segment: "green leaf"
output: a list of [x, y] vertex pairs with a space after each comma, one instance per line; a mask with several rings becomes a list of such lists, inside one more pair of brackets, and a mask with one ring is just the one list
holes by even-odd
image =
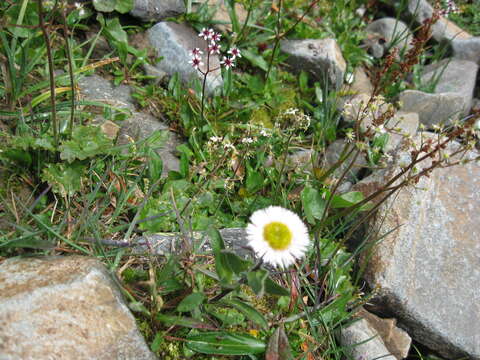
[[265, 352], [265, 344], [261, 341], [249, 335], [241, 334], [236, 334], [224, 332], [202, 332], [204, 333], [188, 336], [186, 346], [194, 351], [201, 353], [217, 355], [246, 355], [259, 354]]
[[197, 292], [189, 295], [182, 300], [178, 305], [176, 309], [176, 311], [181, 312], [188, 312], [193, 310], [201, 305], [205, 299], [205, 295], [203, 293]]
[[247, 167], [246, 190], [251, 194], [252, 194], [258, 191], [263, 188], [264, 177], [263, 176], [260, 172], [252, 169], [253, 168]]
[[67, 196], [72, 196], [81, 189], [81, 179], [85, 171], [86, 166], [80, 162], [76, 162], [69, 164], [65, 163], [53, 164], [48, 164], [43, 170], [41, 177], [42, 180], [52, 186], [52, 191], [61, 195], [62, 197]]
[[264, 317], [261, 313], [251, 306], [239, 300], [231, 299], [233, 300], [222, 300], [222, 304], [230, 306], [238, 310], [250, 320], [265, 329], [268, 329], [268, 324]]
[[112, 144], [112, 140], [106, 137], [100, 127], [92, 126], [77, 126], [73, 131], [71, 140], [64, 142], [60, 147], [60, 157], [62, 160], [66, 160], [70, 163], [77, 159], [82, 160], [97, 156], [95, 155], [107, 154], [111, 152]]
[[253, 66], [257, 66], [258, 67], [264, 71], [268, 71], [268, 64], [263, 57], [254, 53], [249, 50], [243, 48], [242, 52], [242, 56], [244, 56]]
[[265, 282], [265, 290], [268, 294], [280, 296], [290, 296], [290, 291], [287, 289], [281, 286], [270, 278], [271, 277], [268, 277]]
[[148, 162], [147, 164], [148, 168], [148, 176], [151, 184], [152, 184], [159, 180], [162, 174], [163, 164], [162, 158], [160, 156], [156, 151], [150, 148], [147, 150]]
[[255, 293], [255, 294], [262, 297], [265, 291], [265, 284], [266, 280], [268, 277], [268, 273], [266, 270], [262, 269], [261, 270], [253, 271], [248, 273], [247, 276], [248, 285], [250, 286]]
[[93, 4], [94, 8], [98, 11], [105, 12], [111, 12], [115, 10], [116, 2], [116, 0], [93, 0]]
[[322, 197], [319, 191], [307, 185], [301, 192], [301, 199], [305, 215], [307, 220], [310, 224], [314, 224], [316, 219], [321, 219], [325, 210], [326, 202]]
[[358, 191], [355, 191], [351, 192], [345, 193], [341, 195], [335, 195], [332, 200], [331, 204], [332, 208], [346, 208], [356, 204], [364, 199], [364, 197], [362, 193]]
[[219, 231], [215, 227], [210, 227], [207, 231], [212, 249], [214, 253], [215, 259], [215, 268], [220, 280], [223, 285], [230, 283], [233, 277], [233, 272], [228, 264], [226, 255], [222, 251], [225, 247], [222, 237]]
[[278, 327], [274, 333], [270, 338], [268, 345], [267, 350], [265, 357], [265, 360], [293, 360], [294, 358], [292, 354], [291, 348], [289, 344], [288, 338], [284, 331], [283, 327]]
[[160, 350], [163, 343], [164, 343], [164, 339], [163, 334], [162, 332], [157, 332], [152, 343], [150, 347], [151, 351], [155, 353], [159, 351]]
[[128, 12], [133, 9], [134, 5], [134, 0], [116, 0], [115, 10], [118, 12], [123, 14]]
[[231, 252], [227, 251], [223, 251], [222, 253], [226, 262], [231, 270], [236, 274], [238, 275], [243, 272], [248, 270], [252, 265], [252, 262], [241, 258], [237, 255]]
[[130, 310], [131, 310], [134, 312], [140, 313], [146, 316], [151, 316], [151, 314], [147, 308], [140, 302], [134, 301], [136, 302], [130, 302], [128, 306]]
[[199, 320], [187, 317], [182, 316], [178, 316], [163, 314], [157, 314], [156, 316], [157, 320], [163, 323], [167, 326], [171, 326], [175, 325], [189, 328], [202, 329], [207, 329], [211, 330], [215, 328], [212, 326]]

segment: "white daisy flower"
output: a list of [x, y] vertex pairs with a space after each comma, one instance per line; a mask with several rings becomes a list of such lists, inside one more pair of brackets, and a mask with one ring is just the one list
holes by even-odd
[[300, 218], [294, 212], [278, 206], [271, 206], [264, 209], [255, 211], [250, 218], [250, 222], [246, 228], [249, 245], [254, 251], [257, 256], [262, 258], [264, 262], [268, 263], [274, 266], [286, 268], [295, 262], [295, 260], [303, 257], [308, 248], [310, 241], [307, 228]]

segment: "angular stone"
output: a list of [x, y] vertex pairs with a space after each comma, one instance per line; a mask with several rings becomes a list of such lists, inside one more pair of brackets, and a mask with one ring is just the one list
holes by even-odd
[[157, 131], [168, 131], [168, 138], [165, 144], [160, 149], [156, 149], [156, 151], [160, 156], [163, 163], [162, 176], [167, 176], [169, 171], [179, 171], [180, 167], [180, 161], [178, 157], [176, 148], [182, 143], [177, 135], [173, 132], [169, 131], [169, 127], [152, 116], [146, 113], [133, 112], [131, 117], [123, 121], [118, 140], [119, 145], [124, 145], [133, 140], [135, 142], [144, 140]]
[[411, 31], [405, 23], [395, 18], [386, 17], [374, 21], [367, 26], [365, 30], [367, 34], [367, 38], [363, 41], [366, 48], [369, 53], [376, 58], [382, 58], [387, 52], [393, 48], [399, 48], [399, 55], [401, 55], [407, 51], [412, 47], [411, 42], [413, 37]]
[[[446, 18], [442, 16], [432, 27], [432, 35], [435, 40], [440, 41], [444, 40], [449, 41], [460, 39], [467, 39], [471, 37], [471, 35]], [[420, 25], [425, 20], [432, 17], [433, 12], [433, 8], [427, 0], [409, 0], [408, 5], [408, 11], [416, 20]]]
[[431, 94], [416, 90], [405, 90], [400, 95], [399, 99], [402, 105], [401, 110], [405, 112], [413, 112], [418, 113], [420, 122], [426, 126], [430, 127], [435, 124], [444, 123], [446, 124], [453, 120], [458, 119], [465, 110], [465, 100], [462, 95], [455, 93], [448, 92], [450, 93]]
[[[120, 108], [126, 108], [130, 110], [130, 115], [122, 122], [117, 141], [119, 145], [125, 145], [129, 143], [144, 140], [156, 131], [169, 131], [167, 141], [161, 149], [157, 149], [157, 153], [161, 156], [163, 163], [163, 167], [162, 176], [167, 176], [170, 170], [178, 171], [180, 162], [177, 154], [176, 147], [181, 144], [180, 140], [176, 134], [170, 131], [167, 125], [149, 114], [135, 111], [135, 107], [131, 93], [130, 86], [122, 85], [116, 87], [109, 81], [97, 75], [93, 75], [82, 78], [79, 82], [81, 89], [81, 94], [88, 100], [104, 102]], [[96, 119], [95, 123], [103, 128], [107, 135], [114, 131], [113, 127], [114, 123], [110, 124], [100, 117]], [[111, 130], [109, 133], [105, 127], [107, 127]]]
[[401, 112], [396, 113], [394, 117], [390, 119], [386, 125], [387, 128], [393, 130], [389, 134], [389, 138], [385, 147], [384, 151], [388, 152], [396, 149], [400, 144], [402, 140], [406, 137], [414, 137], [417, 132], [419, 124], [419, 117], [417, 113], [408, 112], [403, 112], [399, 111]]
[[373, 125], [374, 119], [377, 119], [388, 110], [389, 104], [384, 101], [383, 98], [373, 99], [371, 101], [371, 96], [364, 93], [360, 93], [353, 96], [343, 98], [341, 103], [338, 104], [338, 109], [342, 112], [343, 120], [353, 126], [359, 121], [360, 123], [360, 130], [364, 132]]
[[[199, 68], [206, 73], [207, 69], [207, 63], [206, 59], [207, 49], [207, 42], [200, 38], [196, 32], [191, 28], [184, 24], [179, 24], [171, 22], [160, 22], [147, 31], [148, 37], [151, 44], [155, 49], [159, 57], [164, 58], [155, 65], [158, 70], [165, 72], [171, 76], [178, 73], [183, 82], [187, 83], [196, 78], [203, 82], [203, 76], [200, 72], [193, 68], [189, 62], [191, 58], [190, 52], [195, 48], [200, 48], [203, 52], [203, 59], [204, 65]], [[206, 86], [207, 93], [210, 94], [216, 89], [223, 85], [223, 81], [221, 76], [220, 63], [217, 55], [210, 55], [209, 67], [216, 70], [212, 71], [207, 75]]]
[[398, 320], [391, 318], [381, 318], [361, 308], [356, 315], [358, 317], [366, 320], [369, 324], [381, 338], [389, 352], [398, 359], [405, 359], [408, 355], [412, 340], [406, 332], [396, 326]]
[[[404, 189], [382, 205], [376, 217], [369, 225], [369, 233], [378, 234], [378, 239], [382, 239], [373, 249], [365, 273], [365, 278], [371, 287], [376, 289], [376, 303], [388, 313], [394, 315], [414, 339], [449, 359], [463, 357], [476, 360], [480, 359], [480, 293], [478, 285], [480, 281], [480, 230], [478, 226], [480, 222], [480, 166], [477, 162], [434, 170], [429, 177], [422, 177], [417, 185]], [[388, 179], [399, 171], [398, 162], [387, 171], [375, 174], [355, 186], [355, 190], [360, 190], [367, 196], [384, 185]], [[473, 151], [466, 153], [464, 159], [476, 158], [479, 154]], [[454, 144], [443, 151], [451, 151], [459, 144]]]
[[346, 348], [349, 354], [348, 358], [356, 360], [373, 360], [377, 359], [392, 360], [397, 360], [386, 347], [384, 343], [373, 327], [364, 319], [359, 319], [347, 327], [341, 329], [340, 334], [340, 343], [342, 347]]
[[[336, 163], [340, 158], [344, 149], [347, 144], [344, 139], [338, 139], [332, 143], [328, 146], [325, 152], [324, 159], [325, 163], [324, 168], [328, 169]], [[365, 155], [361, 152], [356, 159], [352, 167], [348, 171], [344, 180], [354, 182], [358, 177], [359, 172], [367, 165], [367, 161]], [[332, 175], [336, 178], [340, 178], [344, 172], [345, 172], [352, 161], [355, 151], [340, 165], [340, 166], [336, 168]], [[355, 145], [349, 144], [350, 148]]]
[[104, 266], [97, 259], [77, 256], [68, 257], [12, 258], [0, 263], [0, 351], [2, 359], [125, 359], [138, 359], [152, 360], [156, 357], [151, 353], [137, 327], [134, 319], [123, 299], [119, 289]]
[[433, 82], [435, 85], [435, 93], [440, 93], [453, 92], [462, 95], [465, 99], [465, 107], [469, 110], [471, 103], [475, 86], [478, 69], [478, 65], [473, 62], [465, 60], [460, 60], [453, 58], [449, 58], [430, 65], [425, 68], [421, 76], [421, 80], [422, 84], [428, 84]]
[[133, 99], [131, 96], [131, 91], [130, 87], [126, 85], [114, 86], [111, 82], [96, 74], [95, 74], [79, 79], [78, 84], [82, 95], [86, 100], [103, 102], [115, 107], [122, 108], [134, 109]]
[[[181, 233], [154, 233], [156, 234], [145, 235], [137, 239], [137, 243], [139, 246], [139, 250], [146, 250], [155, 254], [163, 255], [171, 252], [178, 248], [183, 240]], [[251, 256], [252, 253], [245, 248], [248, 246], [247, 234], [245, 228], [228, 228], [219, 230], [225, 243], [226, 247], [234, 252], [238, 255], [246, 257]], [[204, 251], [211, 251], [211, 248], [209, 244], [208, 235], [204, 232], [193, 232], [191, 240], [200, 242], [206, 239], [207, 240], [203, 248]]]
[[349, 85], [344, 85], [343, 91], [354, 95], [359, 94], [365, 94], [369, 96], [373, 93], [373, 86], [369, 78], [366, 73], [365, 69], [361, 67], [357, 67], [353, 74], [353, 82]]
[[346, 63], [339, 47], [334, 39], [309, 39], [305, 40], [285, 40], [281, 41], [281, 51], [289, 55], [287, 62], [295, 72], [306, 71], [313, 75], [314, 78], [324, 82], [326, 81], [328, 85], [339, 90], [343, 82], [344, 75], [346, 68]]
[[185, 13], [186, 10], [185, 5], [183, 0], [135, 0], [133, 9], [132, 9], [129, 14], [144, 21], [160, 21], [168, 17], [173, 17]]
[[[224, 32], [232, 32], [232, 27], [231, 20], [226, 6], [225, 5], [225, 0], [208, 0], [208, 7], [214, 11], [212, 22], [216, 28]], [[234, 8], [236, 16], [240, 26], [243, 26], [247, 18], [247, 12], [245, 8], [241, 3], [235, 2]], [[198, 1], [203, 5], [205, 2], [205, 0]], [[193, 7], [194, 11], [201, 5]]]
[[455, 39], [452, 43], [453, 52], [455, 58], [474, 62], [480, 65], [480, 37], [472, 37], [468, 39]]

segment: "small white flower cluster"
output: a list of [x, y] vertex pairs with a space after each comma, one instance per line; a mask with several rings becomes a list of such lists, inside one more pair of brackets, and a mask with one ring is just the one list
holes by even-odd
[[289, 130], [303, 129], [307, 130], [311, 123], [311, 119], [309, 115], [305, 114], [304, 112], [297, 108], [289, 108], [279, 115], [281, 121], [276, 123], [277, 127], [285, 125], [289, 125]]
[[[220, 50], [221, 46], [219, 43], [222, 35], [212, 29], [203, 28], [201, 32], [197, 35], [208, 42], [207, 50], [208, 52], [207, 57], [216, 54], [220, 54]], [[240, 49], [233, 47], [227, 52], [231, 56], [223, 56], [223, 60], [219, 63], [228, 69], [235, 66], [235, 59], [241, 57]], [[205, 73], [199, 68], [204, 65], [201, 55], [204, 53], [198, 48], [196, 48], [191, 51], [192, 58], [189, 62], [194, 68], [202, 73]], [[207, 69], [206, 71], [207, 73], [216, 69]]]
[[444, 0], [443, 3], [443, 7], [444, 9], [441, 14], [448, 17], [448, 15], [453, 14], [460, 12], [460, 10], [453, 0]]

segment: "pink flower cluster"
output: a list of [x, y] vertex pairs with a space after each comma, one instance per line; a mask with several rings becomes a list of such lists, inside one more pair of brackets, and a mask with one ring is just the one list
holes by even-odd
[[[207, 73], [216, 69], [209, 69], [209, 59], [210, 55], [216, 54], [220, 54], [220, 50], [221, 46], [219, 43], [222, 35], [212, 29], [203, 28], [201, 32], [197, 35], [204, 38], [203, 39], [208, 42], [207, 67]], [[235, 59], [242, 57], [239, 49], [233, 46], [228, 52], [229, 56], [224, 56], [220, 64], [224, 66], [228, 69], [235, 66]], [[204, 65], [201, 55], [204, 53], [198, 48], [194, 48], [191, 52], [192, 59], [188, 62], [195, 68], [202, 73], [204, 72], [199, 68]]]

